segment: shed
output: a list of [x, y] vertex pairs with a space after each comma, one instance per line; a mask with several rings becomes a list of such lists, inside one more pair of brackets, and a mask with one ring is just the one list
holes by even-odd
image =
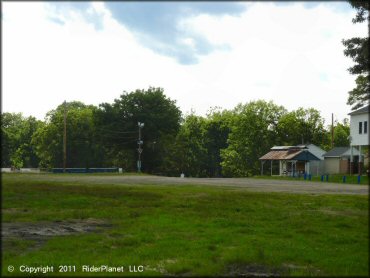
[[[336, 174], [340, 173], [342, 174], [346, 174], [350, 172], [350, 166], [351, 148], [349, 147], [336, 147], [334, 148], [323, 155], [324, 159], [324, 163], [325, 173], [330, 174]], [[356, 163], [355, 162], [354, 167], [358, 166], [358, 162], [360, 157], [360, 152], [355, 148], [353, 148], [352, 153], [353, 159]]]
[[307, 145], [298, 145], [296, 146], [276, 146], [272, 147], [268, 153], [267, 153], [258, 159], [261, 161], [261, 174], [263, 174], [263, 167], [266, 161], [270, 161], [271, 175], [273, 174], [273, 163], [278, 161], [279, 167], [279, 175], [289, 175], [294, 176], [297, 174], [301, 174], [305, 173], [309, 174], [312, 172], [312, 168], [309, 164], [315, 161], [321, 161], [323, 158], [318, 157], [312, 153]]

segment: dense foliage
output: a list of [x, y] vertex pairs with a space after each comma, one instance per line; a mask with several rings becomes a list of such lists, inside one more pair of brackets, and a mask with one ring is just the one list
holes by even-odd
[[[66, 167], [120, 167], [127, 171], [136, 171], [138, 155], [138, 121], [146, 124], [142, 129], [143, 151], [141, 156], [142, 162], [142, 170], [147, 173], [178, 176], [183, 172], [186, 176], [201, 177], [239, 177], [259, 174], [259, 158], [275, 145], [295, 145], [303, 143], [313, 143], [327, 150], [331, 148], [331, 126], [325, 127], [323, 119], [318, 111], [312, 108], [308, 109], [299, 108], [293, 111], [287, 111], [284, 107], [261, 100], [240, 104], [232, 110], [213, 109], [205, 116], [198, 116], [193, 113], [183, 116], [175, 102], [167, 97], [161, 88], [151, 88], [132, 92], [125, 92], [111, 103], [103, 103], [98, 106], [89, 105], [76, 101], [60, 105], [47, 113], [44, 121], [39, 121], [32, 117], [24, 118], [22, 114], [2, 113], [2, 167], [39, 167], [44, 168], [63, 167], [63, 149], [64, 115], [66, 110], [66, 130], [67, 136]], [[334, 146], [348, 146], [349, 125], [347, 120], [342, 123], [335, 123]]]
[[[350, 57], [354, 61], [354, 65], [348, 69], [351, 74], [357, 75], [356, 82], [356, 87], [352, 90], [349, 93], [347, 104], [352, 105], [352, 109], [355, 110], [365, 105], [369, 104], [370, 94], [370, 86], [369, 63], [369, 37], [359, 38], [361, 37], [354, 37], [343, 41], [345, 48], [344, 52], [345, 56]], [[355, 8], [357, 12], [356, 17], [352, 20], [353, 24], [367, 22], [369, 28], [370, 28], [369, 5], [368, 1], [349, 1], [353, 8]]]
[[39, 158], [36, 154], [34, 146], [31, 141], [33, 135], [43, 124], [42, 122], [37, 120], [33, 117], [29, 117], [27, 118], [23, 117], [21, 113], [1, 113], [1, 167], [7, 167], [11, 165], [18, 168], [23, 167], [37, 167], [39, 163]]

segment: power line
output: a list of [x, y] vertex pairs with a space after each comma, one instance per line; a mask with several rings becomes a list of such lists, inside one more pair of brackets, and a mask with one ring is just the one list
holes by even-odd
[[122, 142], [106, 142], [102, 143], [89, 141], [83, 141], [69, 140], [69, 146], [71, 147], [74, 145], [82, 146], [83, 145], [89, 145], [93, 146], [97, 144], [98, 145], [101, 147], [117, 146], [121, 146], [135, 143], [136, 141], [137, 143], [137, 139], [134, 140], [133, 140]]
[[123, 139], [133, 139], [137, 137], [129, 136], [131, 137], [123, 136], [117, 136], [105, 134], [105, 135], [103, 134], [101, 134], [96, 137], [99, 137], [108, 138]]
[[110, 130], [103, 128], [98, 128], [96, 129], [104, 132], [105, 132], [125, 134], [133, 133], [137, 133], [137, 131], [118, 131]]

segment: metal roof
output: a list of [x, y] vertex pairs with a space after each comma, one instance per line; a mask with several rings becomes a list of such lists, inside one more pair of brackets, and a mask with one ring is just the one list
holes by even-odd
[[301, 149], [307, 149], [307, 146], [302, 144], [301, 145], [291, 146], [274, 146], [269, 150], [287, 150], [296, 149], [294, 150]]
[[274, 146], [270, 149], [273, 150], [287, 150], [293, 147], [294, 146]]
[[[333, 149], [324, 154], [323, 153], [323, 157], [336, 157], [349, 156], [350, 154], [350, 147], [334, 147]], [[353, 155], [359, 155], [359, 151], [358, 150], [354, 148], [353, 151]]]
[[360, 114], [369, 113], [370, 109], [370, 105], [364, 107], [354, 111], [348, 114], [349, 115], [353, 115]]
[[320, 159], [313, 155], [313, 154], [306, 150], [298, 149], [291, 149], [289, 150], [275, 150], [271, 151], [259, 158], [259, 160], [320, 160]]

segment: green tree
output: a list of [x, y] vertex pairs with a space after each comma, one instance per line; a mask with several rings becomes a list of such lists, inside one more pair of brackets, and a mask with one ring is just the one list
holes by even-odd
[[334, 146], [341, 147], [349, 147], [350, 145], [349, 137], [350, 135], [350, 127], [348, 121], [343, 121], [343, 123], [338, 123], [335, 125], [334, 132]]
[[[97, 139], [105, 151], [105, 162], [121, 161], [124, 168], [129, 171], [136, 170], [138, 130], [138, 121], [145, 124], [142, 130], [143, 150], [142, 157], [142, 169], [147, 172], [154, 173], [163, 171], [163, 150], [166, 149], [168, 136], [176, 136], [180, 126], [181, 112], [176, 105], [176, 102], [165, 96], [163, 89], [150, 87], [148, 90], [137, 90], [129, 93], [125, 92], [111, 104], [105, 103], [99, 105], [99, 109], [94, 113], [94, 121], [97, 132]], [[127, 160], [122, 160], [124, 156]]]
[[39, 160], [31, 143], [31, 139], [33, 134], [42, 123], [42, 122], [31, 116], [26, 118], [20, 113], [3, 113], [1, 116], [2, 142], [1, 146], [2, 150], [2, 167], [6, 167], [13, 166], [18, 168], [25, 167], [30, 168], [38, 166]]
[[369, 76], [367, 76], [359, 75], [356, 79], [356, 84], [357, 86], [352, 90], [349, 93], [347, 104], [352, 105], [354, 105], [351, 110], [355, 110], [367, 104], [369, 100], [369, 93], [370, 89], [369, 84]]
[[[370, 93], [369, 88], [370, 79], [369, 72], [369, 37], [362, 38], [358, 37], [356, 37], [349, 39], [341, 41], [345, 47], [344, 55], [351, 58], [356, 63], [348, 69], [351, 74], [358, 75], [356, 79], [356, 88], [350, 91], [348, 99], [347, 104], [352, 105], [352, 110], [355, 110], [365, 105], [369, 104]], [[357, 12], [356, 17], [352, 20], [354, 24], [361, 23], [367, 21], [369, 29], [370, 28], [369, 13], [369, 3], [366, 1], [349, 1], [353, 8], [355, 8]]]
[[298, 108], [298, 109], [282, 115], [278, 122], [276, 129], [277, 133], [277, 144], [284, 145], [291, 145], [304, 144], [311, 143], [320, 146], [325, 142], [325, 135], [324, 120], [316, 109], [311, 108], [307, 109], [302, 108]]
[[229, 135], [231, 131], [232, 117], [233, 115], [230, 111], [226, 110], [221, 111], [217, 110], [212, 110], [207, 116], [204, 127], [205, 133], [204, 131], [205, 140], [204, 138], [205, 146], [207, 151], [206, 168], [207, 176], [212, 177], [217, 177], [222, 176], [221, 157], [221, 150], [227, 148], [228, 144], [227, 142]]
[[176, 137], [175, 141], [175, 145], [173, 149], [172, 159], [168, 158], [175, 162], [172, 164], [178, 173], [185, 173], [185, 175], [195, 177], [206, 177], [206, 168], [207, 150], [205, 146], [204, 136], [205, 132], [205, 118], [191, 114], [185, 118], [185, 119]]
[[[95, 154], [97, 147], [95, 144], [94, 137], [93, 111], [97, 108], [91, 105], [89, 106], [77, 101], [66, 102], [67, 124], [67, 156], [66, 167], [91, 167], [99, 165], [99, 161], [94, 160], [100, 156]], [[32, 143], [35, 148], [37, 154], [40, 158], [40, 167], [63, 167], [63, 144], [64, 122], [64, 104], [61, 104], [54, 110], [49, 111], [46, 116], [45, 124], [39, 127], [32, 137]]]
[[276, 143], [276, 129], [278, 121], [287, 112], [282, 106], [278, 106], [270, 102], [261, 100], [248, 103], [244, 105], [239, 104], [233, 111], [234, 112], [231, 129], [228, 140], [228, 147], [221, 151], [222, 162], [221, 163], [223, 175], [226, 176], [240, 177], [253, 175], [259, 173], [260, 167], [259, 158], [271, 148]]
[[165, 173], [169, 175], [173, 175], [177, 176], [183, 173], [187, 176], [198, 177], [217, 177], [222, 175], [221, 166], [221, 149], [227, 148], [227, 141], [230, 130], [231, 117], [232, 113], [226, 110], [222, 111], [214, 109], [206, 117], [198, 116], [193, 113], [186, 116], [176, 137], [173, 143], [169, 143], [165, 152], [166, 169]]
[[18, 144], [19, 146], [20, 137], [19, 133], [21, 125], [22, 125], [23, 117], [21, 113], [2, 113], [1, 116], [1, 157], [2, 161], [1, 163], [2, 167], [10, 167], [12, 163], [11, 162], [11, 155], [16, 151]]
[[[334, 122], [334, 147], [349, 147], [350, 145], [349, 137], [350, 133], [350, 128], [349, 121], [348, 119], [344, 119], [341, 123], [337, 121]], [[331, 133], [332, 128], [330, 124], [327, 128], [325, 144], [321, 147], [326, 150], [331, 150], [332, 132]]]

